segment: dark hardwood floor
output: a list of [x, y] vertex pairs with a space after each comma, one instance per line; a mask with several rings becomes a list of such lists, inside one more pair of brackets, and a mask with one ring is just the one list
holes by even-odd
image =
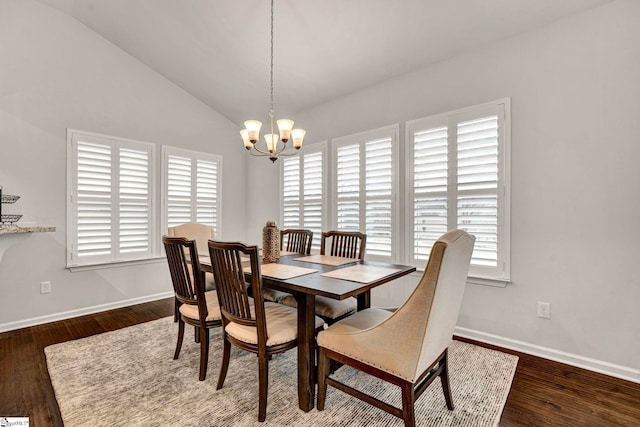
[[[640, 426], [640, 385], [540, 358], [471, 341], [463, 340], [518, 355], [520, 359], [510, 393], [499, 426]], [[121, 328], [171, 315], [173, 311], [173, 298], [18, 330], [0, 334], [0, 416], [30, 416], [30, 427], [63, 426], [62, 421], [48, 374], [43, 350], [46, 346]]]

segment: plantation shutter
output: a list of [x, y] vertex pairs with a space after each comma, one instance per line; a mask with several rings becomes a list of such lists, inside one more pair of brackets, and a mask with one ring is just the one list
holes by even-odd
[[448, 186], [447, 181], [448, 165], [447, 126], [440, 126], [413, 133], [413, 188], [414, 194], [413, 207], [414, 211], [413, 226], [413, 260], [427, 260], [432, 246], [438, 238], [447, 231], [447, 192]]
[[335, 226], [338, 231], [357, 231], [367, 234], [366, 255], [369, 259], [389, 262], [397, 260], [397, 252], [393, 250], [398, 238], [395, 217], [396, 196], [395, 191], [395, 154], [398, 129], [397, 125], [335, 139]]
[[191, 207], [192, 203], [191, 194], [192, 181], [191, 164], [191, 159], [173, 155], [168, 155], [167, 178], [167, 212], [168, 226], [171, 227], [191, 222]]
[[70, 212], [75, 213], [69, 217], [70, 250], [68, 257], [68, 265], [73, 266], [148, 258], [153, 254], [152, 233], [152, 145], [114, 138], [110, 138], [70, 131], [70, 144], [72, 167], [70, 171]]
[[347, 231], [359, 231], [360, 227], [360, 144], [354, 144], [352, 145], [342, 146], [337, 148], [337, 163], [336, 168], [337, 190], [337, 226], [338, 230]]
[[149, 183], [149, 169], [150, 157], [148, 152], [124, 148], [120, 148], [119, 152], [120, 158], [119, 164], [120, 168], [119, 173], [119, 249], [121, 254], [150, 253], [150, 227], [151, 201]]
[[165, 180], [164, 187], [165, 201], [164, 211], [167, 227], [171, 227], [187, 223], [198, 223], [213, 226], [217, 237], [220, 237], [220, 187], [221, 161], [219, 156], [179, 149], [171, 147], [163, 147], [164, 169]]
[[78, 141], [77, 146], [77, 183], [75, 195], [77, 226], [75, 255], [80, 258], [95, 257], [110, 259], [112, 254], [113, 242], [112, 233], [113, 213], [113, 173], [112, 148], [108, 145]]
[[492, 116], [458, 123], [457, 129], [457, 222], [459, 227], [476, 236], [476, 240], [471, 263], [475, 265], [496, 268], [498, 252], [498, 116]]
[[392, 143], [391, 137], [367, 142], [364, 147], [365, 155], [365, 189], [366, 193], [365, 208], [365, 228], [367, 236], [366, 250], [367, 254], [387, 257], [391, 257], [392, 231]]
[[211, 225], [215, 227], [218, 214], [217, 208], [218, 204], [218, 197], [217, 193], [218, 185], [218, 163], [199, 159], [195, 162], [197, 166], [196, 175], [196, 222]]
[[324, 212], [323, 208], [324, 192], [323, 172], [324, 164], [324, 144], [316, 144], [320, 150], [312, 151], [315, 147], [310, 147], [305, 154], [284, 159], [282, 170], [282, 228], [304, 228], [313, 231], [314, 235], [312, 243], [312, 250], [319, 251], [320, 245], [320, 237], [323, 230]]
[[445, 114], [413, 121], [407, 123], [408, 142], [407, 159], [410, 165], [408, 186], [411, 197], [412, 208], [413, 234], [408, 237], [410, 242], [407, 246], [411, 262], [417, 267], [423, 267], [435, 240], [449, 229], [461, 228], [476, 237], [468, 276], [476, 283], [489, 284], [509, 281], [509, 172], [510, 168], [508, 154], [509, 100], [505, 99]]
[[284, 158], [283, 167], [283, 219], [282, 224], [284, 228], [296, 228], [300, 227], [301, 219], [300, 207], [301, 201], [301, 170], [299, 157]]
[[320, 239], [322, 231], [323, 219], [323, 211], [322, 206], [324, 194], [323, 189], [323, 152], [304, 154], [303, 161], [304, 166], [302, 184], [303, 182], [303, 220], [302, 227], [313, 231], [315, 237], [312, 242], [312, 250], [319, 251], [320, 247]]

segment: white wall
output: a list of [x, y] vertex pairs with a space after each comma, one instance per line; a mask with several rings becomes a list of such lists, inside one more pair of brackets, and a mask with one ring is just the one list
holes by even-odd
[[[0, 263], [0, 330], [10, 329], [37, 321], [50, 320], [64, 312], [68, 315], [117, 305], [125, 301], [142, 301], [172, 290], [165, 260], [152, 264], [72, 273], [66, 269], [66, 127], [156, 143], [159, 157], [161, 144], [223, 155], [222, 219], [224, 239], [245, 239], [245, 153], [237, 149], [238, 127], [80, 23], [40, 3], [29, 0], [1, 0], [0, 5], [0, 182], [6, 193], [22, 196], [16, 204], [3, 206], [6, 212], [23, 213], [22, 225], [30, 223], [57, 227], [57, 232], [15, 236]], [[39, 281], [52, 281], [53, 293], [39, 295]]]
[[[296, 122], [307, 129], [308, 141], [317, 141], [448, 111], [510, 96], [512, 100], [512, 283], [505, 289], [468, 284], [458, 325], [488, 338], [587, 366], [605, 368], [608, 363], [617, 365], [608, 371], [640, 381], [640, 277], [637, 270], [640, 263], [640, 143], [640, 1], [618, 1], [532, 32], [477, 50], [294, 115]], [[277, 215], [277, 192], [257, 178], [274, 173], [266, 161], [261, 168], [249, 169], [249, 197], [266, 212]], [[536, 318], [536, 301], [551, 302], [551, 320]]]

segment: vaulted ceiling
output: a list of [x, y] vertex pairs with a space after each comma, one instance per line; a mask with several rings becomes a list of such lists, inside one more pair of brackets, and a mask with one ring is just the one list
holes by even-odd
[[[275, 108], [279, 117], [319, 104], [492, 42], [534, 29], [612, 0], [275, 0], [274, 39]], [[269, 104], [270, 0], [39, 0], [71, 16], [228, 118], [239, 124], [247, 118], [265, 119]]]

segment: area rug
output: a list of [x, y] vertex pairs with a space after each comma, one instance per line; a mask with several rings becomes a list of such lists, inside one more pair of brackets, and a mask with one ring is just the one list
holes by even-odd
[[[139, 325], [82, 339], [49, 346], [45, 350], [50, 376], [65, 426], [213, 426], [217, 427], [234, 426], [403, 426], [402, 420], [329, 387], [324, 412], [313, 409], [307, 413], [299, 410], [297, 403], [296, 349], [277, 356], [270, 361], [267, 418], [265, 423], [257, 423], [258, 380], [256, 356], [234, 348], [224, 388], [215, 391], [222, 351], [220, 329], [211, 330], [211, 350], [206, 381], [198, 381], [199, 345], [194, 342], [191, 328], [187, 329], [179, 360], [172, 360], [177, 336], [177, 326], [170, 317]], [[450, 378], [455, 410], [447, 410], [439, 380], [434, 381], [416, 403], [417, 426], [494, 426], [498, 424], [517, 365], [517, 357], [465, 343], [454, 341], [450, 348]], [[397, 387], [377, 380], [344, 366], [335, 373], [343, 380], [395, 405], [400, 405], [400, 393]]]

